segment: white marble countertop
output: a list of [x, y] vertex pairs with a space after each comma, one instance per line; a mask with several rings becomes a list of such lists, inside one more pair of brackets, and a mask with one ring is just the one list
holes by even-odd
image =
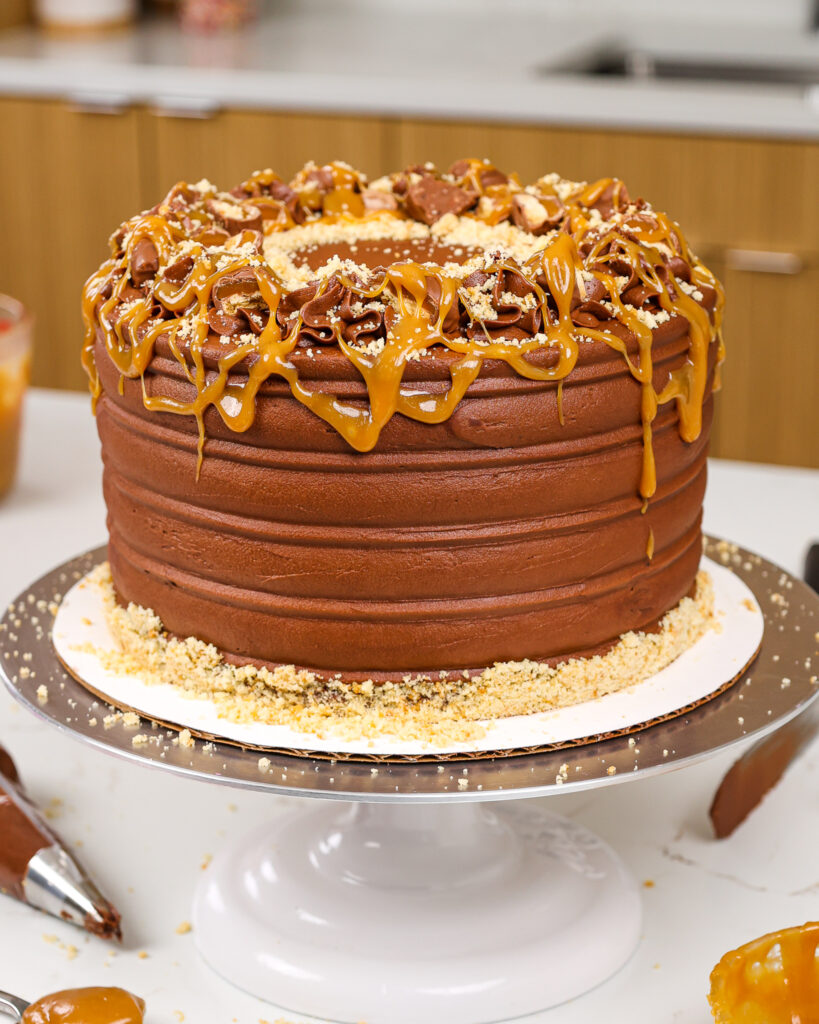
[[[196, 1024], [258, 1024], [262, 1021], [300, 1021], [237, 991], [199, 963], [191, 934], [177, 934], [177, 926], [189, 919], [193, 885], [224, 840], [292, 807], [295, 800], [239, 791], [178, 778], [105, 756], [59, 734], [26, 713], [4, 692], [0, 696], [0, 739], [12, 752], [32, 794], [52, 810], [54, 823], [124, 914], [125, 942], [119, 950], [5, 897], [0, 897], [0, 987], [31, 998], [50, 990], [82, 984], [121, 984], [149, 1000], [148, 1024]], [[814, 745], [734, 836], [720, 843], [711, 838], [706, 814], [713, 792], [735, 753], [664, 776], [582, 794], [550, 797], [549, 807], [586, 824], [616, 848], [638, 880], [654, 883], [644, 891], [644, 934], [636, 955], [620, 973], [596, 990], [567, 1005], [527, 1019], [536, 1024], [664, 1022], [706, 1024], [710, 1019], [705, 997], [710, 969], [724, 952], [759, 934], [819, 917], [819, 872], [813, 852], [819, 842], [819, 747]], [[0, 507], [0, 606], [34, 579], [73, 554], [100, 543], [105, 535], [97, 441], [86, 397], [35, 390], [29, 397], [20, 480], [13, 494]], [[761, 553], [794, 573], [800, 573], [805, 549], [819, 529], [819, 472], [713, 461], [706, 504], [706, 528]]]
[[225, 107], [573, 125], [811, 138], [819, 136], [819, 89], [794, 86], [635, 80], [557, 73], [577, 53], [615, 48], [624, 41], [650, 52], [697, 60], [714, 56], [730, 61], [767, 59], [787, 65], [819, 65], [819, 43], [813, 34], [716, 22], [651, 24], [623, 13], [570, 16], [524, 0], [510, 4], [501, 16], [493, 5], [435, 5], [427, 0], [385, 11], [371, 0], [351, 0], [342, 6], [321, 0], [304, 0], [299, 4], [277, 4], [255, 25], [242, 32], [211, 37], [184, 33], [170, 20], [143, 21], [132, 30], [84, 38], [59, 38], [29, 28], [0, 34], [0, 94], [61, 97], [85, 107], [119, 107], [138, 102], [163, 111], [203, 117]]

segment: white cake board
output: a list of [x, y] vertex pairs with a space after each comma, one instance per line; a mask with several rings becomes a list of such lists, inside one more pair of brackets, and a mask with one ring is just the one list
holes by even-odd
[[65, 595], [53, 625], [53, 643], [60, 658], [74, 676], [115, 705], [139, 712], [154, 720], [253, 747], [354, 755], [414, 756], [474, 753], [533, 748], [615, 733], [658, 720], [706, 699], [738, 675], [753, 657], [762, 639], [763, 617], [752, 590], [732, 571], [704, 557], [702, 567], [712, 576], [717, 629], [711, 629], [665, 669], [641, 683], [591, 701], [538, 714], [500, 719], [487, 724], [485, 736], [465, 742], [449, 741], [445, 746], [384, 736], [373, 739], [347, 739], [332, 735], [318, 736], [283, 725], [237, 722], [221, 717], [214, 701], [190, 697], [172, 685], [150, 685], [133, 674], [118, 673], [105, 666], [96, 651], [113, 651], [118, 646], [106, 623], [103, 595], [99, 587], [82, 579]]

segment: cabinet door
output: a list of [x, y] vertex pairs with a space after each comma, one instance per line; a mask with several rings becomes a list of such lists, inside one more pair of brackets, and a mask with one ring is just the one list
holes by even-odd
[[0, 161], [0, 289], [21, 299], [35, 316], [35, 344], [32, 374], [33, 384], [52, 387], [85, 388], [85, 375], [80, 366], [82, 327], [80, 308], [82, 284], [107, 255], [107, 238], [118, 225], [142, 206], [136, 112], [100, 113], [78, 111], [61, 102], [1, 98], [0, 103], [0, 137], [14, 140], [8, 158]]
[[727, 253], [724, 266], [714, 268], [722, 277], [726, 292], [725, 332], [727, 356], [723, 371], [723, 387], [717, 398], [712, 455], [728, 458], [819, 467], [819, 330], [816, 318], [816, 297], [819, 292], [819, 265], [795, 265], [790, 273], [746, 269], [747, 259]]
[[391, 127], [381, 119], [231, 110], [201, 117], [177, 116], [172, 112], [146, 111], [146, 132], [156, 153], [152, 188], [155, 202], [178, 180], [196, 181], [205, 176], [227, 190], [245, 179], [255, 170], [270, 167], [287, 180], [310, 159], [320, 163], [338, 159], [345, 160], [375, 177], [391, 169]]
[[25, 24], [31, 14], [28, 0], [5, 0], [0, 6], [0, 29], [8, 28]]

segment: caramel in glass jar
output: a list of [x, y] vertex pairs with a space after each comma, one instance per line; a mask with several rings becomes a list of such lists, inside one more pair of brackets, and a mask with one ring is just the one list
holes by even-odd
[[23, 401], [28, 381], [30, 361], [30, 322], [22, 307], [16, 301], [0, 296], [0, 498], [10, 490], [16, 472], [20, 437]]

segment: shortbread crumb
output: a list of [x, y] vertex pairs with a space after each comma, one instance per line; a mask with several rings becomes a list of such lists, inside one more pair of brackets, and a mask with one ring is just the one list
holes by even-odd
[[[645, 680], [673, 661], [713, 625], [713, 587], [708, 573], [698, 573], [694, 597], [686, 597], [662, 619], [657, 633], [627, 632], [607, 653], [584, 659], [570, 659], [553, 667], [531, 660], [498, 663], [471, 677], [460, 672], [435, 676], [406, 676], [403, 682], [344, 682], [285, 665], [272, 669], [226, 664], [216, 648], [192, 637], [183, 640], [168, 636], [155, 612], [132, 604], [125, 609], [116, 603], [109, 567], [105, 563], [92, 574], [104, 593], [107, 619], [120, 650], [96, 652], [105, 668], [135, 674], [148, 684], [171, 684], [188, 697], [213, 700], [221, 716], [232, 722], [277, 724], [325, 738], [365, 740], [383, 736], [440, 746], [484, 737], [488, 720], [551, 710], [603, 696]], [[186, 748], [195, 744], [189, 729], [183, 729], [178, 743]], [[260, 758], [260, 771], [269, 770], [270, 760]]]

